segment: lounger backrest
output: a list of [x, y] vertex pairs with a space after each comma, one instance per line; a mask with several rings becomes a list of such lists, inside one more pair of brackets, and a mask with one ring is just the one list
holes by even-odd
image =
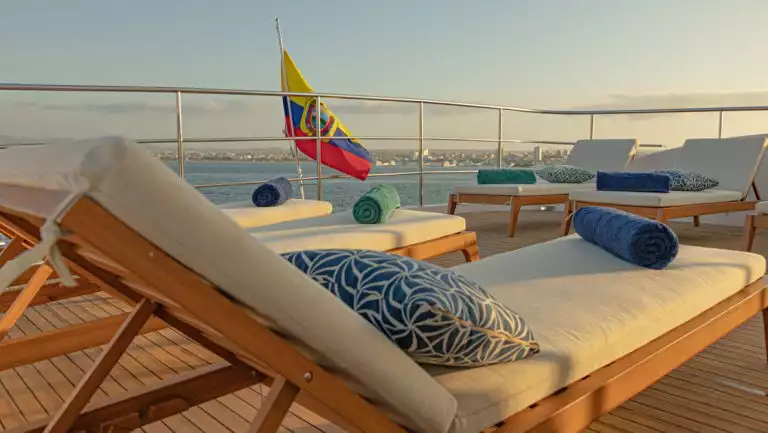
[[[768, 191], [768, 150], [764, 154], [757, 171], [755, 178], [755, 185], [757, 189], [758, 194], [761, 194], [760, 197], [762, 200], [764, 192]], [[768, 138], [768, 134], [753, 134], [755, 135], [750, 135], [734, 137], [732, 138], [760, 137]]]
[[675, 164], [676, 158], [682, 148], [680, 147], [670, 149], [658, 148], [648, 148], [640, 147], [634, 158], [627, 167], [627, 171], [632, 172], [644, 172], [656, 170], [676, 168]]
[[719, 182], [719, 189], [742, 192], [742, 196], [746, 196], [755, 177], [766, 146], [766, 137], [752, 136], [750, 137], [736, 137], [720, 139], [690, 139], [685, 142], [677, 160], [677, 168], [696, 172], [712, 178]]
[[182, 264], [215, 285], [229, 297], [250, 308], [280, 331], [320, 354], [331, 371], [340, 371], [375, 401], [382, 402], [420, 431], [447, 432], [457, 410], [457, 401], [419, 366], [373, 327], [327, 291], [245, 232], [197, 191], [137, 145], [121, 138], [107, 138], [64, 145], [4, 150], [0, 163], [0, 185], [15, 185], [69, 193], [82, 191], [129, 227]]
[[637, 148], [637, 139], [592, 139], [590, 140], [580, 140], [576, 142], [567, 159], [566, 164], [595, 170], [616, 171], [624, 170], [627, 166], [634, 156]]

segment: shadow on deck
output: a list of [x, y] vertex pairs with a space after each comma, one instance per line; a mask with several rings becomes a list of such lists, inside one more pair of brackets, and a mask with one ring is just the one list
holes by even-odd
[[[636, 397], [592, 424], [587, 431], [600, 432], [768, 432], [768, 372], [761, 319], [753, 318]], [[95, 348], [0, 372], [0, 431], [11, 429], [28, 421], [54, 414], [99, 354], [101, 349]], [[153, 384], [163, 379], [218, 362], [217, 357], [173, 330], [167, 329], [138, 337], [94, 397], [104, 398]], [[138, 430], [148, 432], [245, 432], [261, 404], [265, 390], [260, 384], [201, 405]], [[466, 215], [468, 229], [478, 233], [481, 258], [553, 239], [559, 236], [560, 213], [553, 212], [524, 212], [518, 226], [518, 236], [512, 240], [506, 237], [507, 214], [501, 211]], [[129, 308], [120, 301], [100, 294], [80, 297], [33, 307], [9, 334], [9, 338], [17, 338], [121, 313]], [[682, 243], [720, 248], [737, 249], [741, 247], [741, 227], [708, 225], [697, 228], [685, 223], [672, 223]], [[295, 404], [280, 430], [297, 432], [342, 431], [337, 427]], [[463, 257], [457, 253], [434, 260], [439, 265], [450, 266], [463, 262]], [[768, 250], [768, 233], [760, 233], [756, 241], [756, 251], [765, 255]]]

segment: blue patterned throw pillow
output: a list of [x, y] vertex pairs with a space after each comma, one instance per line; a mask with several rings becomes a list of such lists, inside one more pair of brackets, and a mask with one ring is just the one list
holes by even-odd
[[474, 367], [519, 360], [538, 352], [539, 346], [523, 318], [497, 301], [477, 284], [456, 273], [425, 262], [387, 253], [363, 250], [309, 250], [283, 254], [284, 258], [322, 285], [383, 333], [417, 362], [447, 366]]
[[596, 174], [593, 170], [569, 165], [559, 165], [557, 166], [549, 166], [536, 170], [536, 174], [543, 179], [551, 183], [567, 183], [571, 184], [578, 183], [583, 183], [591, 180], [595, 178]]
[[698, 192], [717, 187], [719, 183], [718, 181], [701, 174], [694, 172], [678, 169], [670, 169], [668, 170], [658, 170], [654, 173], [665, 174], [671, 177], [670, 190], [675, 191], [681, 191]]

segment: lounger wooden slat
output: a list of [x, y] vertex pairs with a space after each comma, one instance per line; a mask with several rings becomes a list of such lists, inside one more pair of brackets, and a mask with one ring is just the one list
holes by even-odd
[[11, 305], [0, 319], [0, 342], [4, 338], [8, 331], [11, 329], [27, 307], [33, 302], [39, 291], [45, 284], [52, 271], [52, 269], [47, 265], [44, 264], [37, 267], [35, 273], [29, 281], [24, 289], [22, 289]]
[[[109, 341], [127, 316], [123, 314], [100, 320], [56, 329], [32, 336], [4, 341], [0, 344], [0, 371], [74, 352], [102, 345]], [[142, 328], [141, 333], [147, 333], [168, 327], [165, 323], [154, 317]]]
[[[665, 223], [672, 219], [691, 217], [695, 217], [732, 212], [737, 212], [754, 210], [757, 201], [750, 200], [728, 202], [682, 206], [656, 207], [634, 206], [583, 201], [574, 201], [571, 205], [571, 209], [575, 211], [581, 208], [593, 206], [598, 207], [606, 207], [621, 210]], [[567, 235], [570, 231], [570, 221], [566, 215], [564, 221], [563, 235]]]

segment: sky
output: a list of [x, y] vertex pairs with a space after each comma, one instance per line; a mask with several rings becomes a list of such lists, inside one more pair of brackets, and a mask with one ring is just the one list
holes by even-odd
[[[273, 18], [280, 16], [285, 45], [310, 84], [320, 92], [412, 97], [538, 108], [609, 108], [768, 104], [768, 56], [764, 55], [768, 31], [758, 17], [768, 16], [768, 0], [468, 0], [312, 1], [297, 0], [205, 1], [129, 1], [69, 0], [65, 2], [4, 0], [0, 17], [0, 82], [173, 86], [279, 90], [280, 62]], [[84, 94], [1, 92], [0, 97], [0, 137], [63, 138], [116, 134], [139, 138], [164, 138], [176, 135], [173, 95]], [[280, 135], [282, 110], [279, 100], [264, 98], [189, 96], [183, 97], [185, 137]], [[596, 121], [596, 137], [638, 137], [642, 142], [679, 145], [685, 137], [714, 135], [717, 131], [717, 114], [599, 117]], [[416, 135], [418, 127], [415, 106], [328, 102], [345, 124], [357, 135]], [[555, 140], [585, 139], [590, 127], [587, 118], [505, 113], [504, 138]], [[426, 107], [425, 132], [428, 136], [495, 138], [498, 131], [496, 112]], [[725, 114], [724, 135], [768, 132], [768, 113]], [[415, 143], [367, 142], [368, 147], [407, 147]], [[447, 143], [466, 148], [476, 144]]]

